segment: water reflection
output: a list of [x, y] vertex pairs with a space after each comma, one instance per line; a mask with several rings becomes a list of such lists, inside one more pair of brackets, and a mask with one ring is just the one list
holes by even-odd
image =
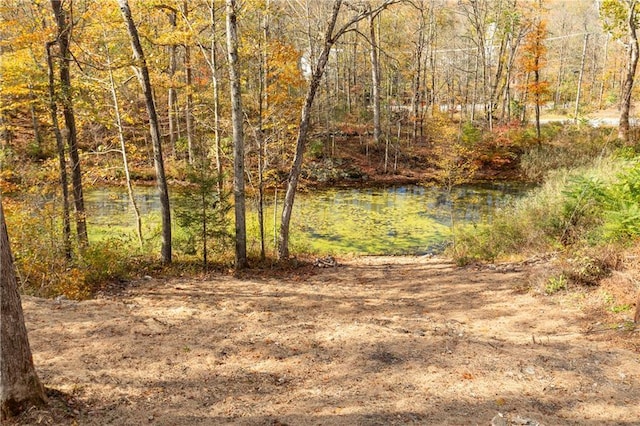
[[[319, 253], [400, 254], [414, 254], [438, 251], [448, 239], [451, 231], [452, 217], [456, 225], [490, 222], [495, 211], [526, 192], [527, 188], [517, 184], [502, 183], [496, 184], [468, 185], [457, 187], [450, 193], [438, 188], [413, 185], [380, 189], [337, 189], [298, 194], [292, 218], [292, 250], [302, 250]], [[87, 195], [86, 200], [90, 225], [125, 226], [129, 221], [133, 223], [126, 191], [109, 188], [90, 191]], [[146, 221], [157, 220], [160, 204], [154, 188], [137, 188], [136, 193], [139, 208]], [[278, 228], [283, 192], [278, 192], [277, 212], [274, 216], [274, 201], [271, 195], [265, 209], [265, 224], [268, 244], [273, 245], [274, 235]], [[254, 205], [248, 201], [248, 219], [249, 245], [256, 244], [258, 230]]]

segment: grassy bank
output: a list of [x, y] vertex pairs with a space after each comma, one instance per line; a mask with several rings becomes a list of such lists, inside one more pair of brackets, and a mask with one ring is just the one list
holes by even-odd
[[549, 173], [544, 183], [524, 198], [517, 201], [511, 206], [497, 213], [492, 224], [462, 230], [450, 252], [460, 265], [475, 261], [493, 261], [499, 259], [519, 259], [550, 252], [560, 253], [570, 265], [559, 278], [592, 285], [606, 275], [618, 264], [624, 251], [635, 244], [640, 233], [640, 158], [619, 153], [595, 159], [590, 165], [569, 170], [562, 169]]
[[[612, 155], [611, 130], [551, 124], [544, 127], [542, 144], [534, 141], [526, 128], [506, 126], [491, 133], [465, 125], [458, 145], [473, 155], [468, 162], [482, 179], [491, 180], [505, 171], [514, 179], [525, 177], [534, 182], [546, 179], [546, 183], [510, 211], [499, 214], [490, 227], [480, 226], [457, 237], [452, 253], [460, 263], [527, 255], [535, 253], [625, 244], [628, 235], [636, 232], [634, 225], [634, 194], [624, 194], [625, 188], [632, 188], [637, 166], [632, 156]], [[72, 259], [67, 261], [62, 241], [60, 201], [55, 199], [55, 166], [34, 168], [39, 173], [2, 176], [3, 193], [13, 192], [17, 197], [4, 199], [11, 238], [23, 289], [27, 293], [49, 296], [63, 294], [71, 298], [85, 298], [110, 285], [132, 277], [155, 273], [188, 273], [199, 271], [202, 249], [198, 227], [201, 218], [187, 214], [187, 224], [174, 226], [175, 265], [168, 269], [158, 263], [160, 223], [155, 210], [143, 219], [143, 245], [137, 241], [131, 215], [115, 212], [103, 223], [91, 223], [92, 216], [89, 212], [90, 247], [84, 251], [72, 246]], [[323, 242], [305, 240], [301, 232], [294, 232], [292, 247], [294, 254], [310, 253], [314, 256], [364, 252], [386, 240], [414, 239], [418, 242], [425, 234], [436, 233], [448, 239], [451, 229], [446, 225], [432, 221], [417, 223], [411, 215], [391, 211], [383, 205], [369, 228], [360, 221], [362, 214], [352, 206], [340, 217], [332, 200], [321, 200], [302, 221], [302, 227], [313, 232], [320, 225], [348, 231], [347, 237], [338, 242], [331, 232]], [[452, 156], [453, 162], [432, 162], [433, 153], [428, 144], [411, 146], [412, 157], [399, 157], [406, 170], [380, 175], [387, 184], [402, 182], [408, 177], [421, 182], [430, 182], [443, 165], [451, 164], [450, 174], [456, 174], [459, 155]], [[210, 259], [215, 259], [212, 268], [230, 268], [233, 260], [230, 221], [209, 228]], [[348, 139], [344, 151], [343, 163], [361, 167], [369, 177], [381, 172], [373, 165], [381, 163], [367, 151], [362, 155], [362, 142]], [[275, 254], [274, 234], [277, 230], [277, 216], [268, 205], [265, 221], [267, 256]], [[257, 220], [252, 213], [248, 223], [250, 257], [258, 260], [260, 247]], [[170, 170], [174, 180], [185, 186], [184, 168], [171, 163]], [[364, 248], [352, 242], [349, 235], [361, 236], [365, 230], [371, 241]], [[185, 212], [198, 212], [200, 197], [183, 204]], [[352, 185], [360, 188], [364, 181], [344, 180], [333, 182], [335, 186]], [[102, 170], [112, 170], [97, 164], [86, 172], [90, 177]], [[96, 176], [93, 182], [118, 182], [114, 179]], [[424, 204], [408, 209], [416, 215], [424, 210]], [[214, 197], [206, 200], [206, 206], [221, 205]], [[616, 215], [622, 201], [626, 216]], [[453, 143], [443, 137], [437, 144]], [[391, 231], [378, 224], [393, 224]], [[327, 210], [324, 217], [315, 214]], [[560, 169], [547, 176], [548, 170]], [[207, 198], [216, 191], [206, 191]], [[376, 179], [366, 181], [373, 185]]]

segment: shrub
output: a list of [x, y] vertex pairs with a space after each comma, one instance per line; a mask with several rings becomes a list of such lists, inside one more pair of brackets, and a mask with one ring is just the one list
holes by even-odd
[[576, 249], [573, 253], [570, 253], [568, 259], [562, 264], [563, 273], [571, 282], [582, 285], [597, 285], [604, 278], [610, 275], [612, 270], [618, 269], [622, 263], [619, 253], [619, 247], [608, 245], [595, 247], [584, 247]]
[[615, 148], [613, 143], [610, 129], [602, 129], [585, 126], [551, 124], [543, 127], [543, 140], [549, 140], [547, 144], [530, 144], [520, 158], [520, 167], [524, 176], [529, 180], [540, 182], [544, 180], [551, 171], [562, 169], [572, 169], [587, 166], [598, 158], [603, 158], [611, 154]]
[[130, 256], [130, 245], [122, 240], [113, 238], [100, 241], [93, 241], [82, 253], [76, 248], [73, 260], [66, 259], [59, 216], [54, 198], [47, 195], [32, 195], [28, 201], [3, 200], [7, 214], [8, 228], [14, 253], [16, 268], [22, 291], [28, 294], [44, 297], [52, 297], [63, 295], [70, 299], [80, 300], [91, 297], [95, 291], [102, 289], [107, 282], [126, 278], [133, 262]]
[[68, 267], [65, 257], [61, 238], [55, 230], [57, 224], [55, 207], [53, 203], [47, 201], [46, 197], [34, 195], [31, 202], [20, 202], [6, 198], [3, 201], [6, 213], [8, 231], [13, 251], [17, 273], [23, 291], [32, 294], [43, 296], [53, 296], [60, 294], [57, 287]]
[[64, 277], [61, 276], [54, 284], [52, 289], [55, 295], [63, 295], [67, 298], [73, 300], [85, 300], [91, 297], [92, 291], [86, 280], [86, 276], [83, 270], [77, 267], [67, 268], [64, 274]]
[[466, 122], [462, 124], [461, 135], [461, 140], [464, 145], [472, 147], [480, 142], [481, 142], [483, 134], [482, 129], [477, 127], [471, 122]]
[[308, 152], [310, 157], [314, 159], [320, 159], [324, 157], [324, 149], [325, 145], [323, 141], [319, 139], [311, 140], [308, 146]]
[[556, 293], [561, 290], [567, 289], [568, 283], [566, 278], [564, 274], [560, 274], [559, 276], [554, 276], [549, 278], [545, 287], [545, 293], [549, 295]]
[[127, 244], [122, 240], [113, 238], [106, 240], [92, 243], [82, 254], [80, 265], [82, 271], [84, 275], [84, 281], [88, 288], [92, 293], [97, 290], [101, 289], [104, 283], [111, 281], [119, 281], [127, 278], [129, 273], [129, 250], [127, 250]]
[[[498, 212], [490, 225], [474, 228], [467, 228], [457, 239], [456, 257], [464, 257], [465, 261], [478, 260], [490, 260], [511, 255], [524, 255], [532, 252], [551, 251], [567, 248], [574, 250], [586, 246], [602, 247], [610, 243], [623, 243], [640, 235], [640, 167], [637, 162], [609, 156], [595, 165], [571, 171], [559, 171], [552, 174], [544, 185], [534, 190], [526, 197], [517, 201], [513, 205]], [[583, 282], [589, 282], [599, 278], [603, 274], [585, 264], [582, 272], [567, 277]], [[602, 272], [609, 268], [603, 267]]]

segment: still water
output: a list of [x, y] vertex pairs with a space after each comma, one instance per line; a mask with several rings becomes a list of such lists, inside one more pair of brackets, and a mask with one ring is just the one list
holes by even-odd
[[[519, 184], [510, 183], [462, 185], [449, 194], [440, 188], [415, 185], [376, 189], [338, 189], [297, 193], [292, 220], [291, 246], [293, 252], [302, 251], [324, 254], [419, 254], [440, 251], [450, 238], [452, 218], [456, 226], [490, 222], [495, 211], [526, 193], [527, 188]], [[90, 191], [86, 197], [89, 226], [110, 228], [114, 234], [132, 232], [133, 218], [126, 192], [111, 188]], [[159, 202], [154, 188], [136, 188], [136, 196], [145, 225], [157, 227], [159, 222]], [[276, 204], [272, 193], [268, 196], [265, 211], [265, 226], [268, 250], [274, 250], [274, 233], [279, 225], [282, 201], [285, 192], [278, 192]], [[247, 201], [248, 216], [249, 249], [259, 247], [255, 202]], [[274, 204], [277, 208], [274, 216]]]

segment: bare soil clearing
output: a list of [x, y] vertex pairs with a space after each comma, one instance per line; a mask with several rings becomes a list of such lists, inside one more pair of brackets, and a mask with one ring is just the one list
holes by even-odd
[[44, 385], [55, 390], [50, 408], [29, 410], [17, 423], [24, 424], [135, 425], [390, 425], [421, 424], [426, 425], [511, 424], [640, 425], [640, 332], [613, 328], [587, 317], [576, 298], [568, 295], [543, 296], [527, 290], [533, 266], [476, 267], [458, 268], [443, 259], [410, 257], [366, 257], [343, 261], [339, 267], [325, 269], [304, 267], [284, 277], [251, 272], [240, 278], [219, 274], [206, 279], [148, 280], [135, 283], [122, 294], [83, 302], [22, 298], [36, 365]]

